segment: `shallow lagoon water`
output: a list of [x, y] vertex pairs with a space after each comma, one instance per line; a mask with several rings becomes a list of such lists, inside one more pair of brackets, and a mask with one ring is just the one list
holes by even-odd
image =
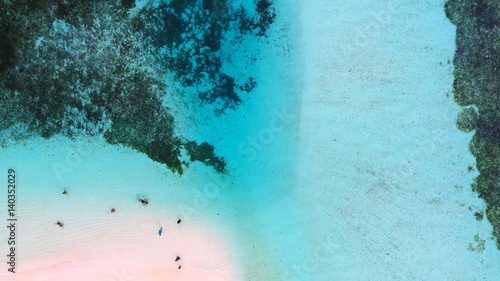
[[[205, 84], [184, 89], [172, 74], [164, 78], [168, 86], [163, 102], [175, 119], [176, 133], [190, 140], [212, 144], [216, 154], [226, 158], [228, 173], [221, 174], [199, 162], [190, 163], [181, 177], [130, 147], [109, 145], [102, 137], [80, 137], [73, 141], [58, 135], [46, 140], [35, 137], [9, 144], [1, 153], [2, 169], [13, 168], [19, 171], [19, 266], [44, 259], [47, 265], [58, 267], [57, 257], [99, 248], [111, 250], [130, 245], [136, 246], [156, 236], [157, 227], [163, 226], [165, 235], [175, 241], [164, 250], [170, 254], [186, 254], [183, 258], [202, 270], [233, 269], [233, 278], [224, 280], [494, 280], [500, 273], [497, 266], [500, 256], [491, 236], [492, 228], [486, 220], [477, 221], [473, 212], [484, 210], [485, 204], [469, 189], [476, 172], [467, 172], [467, 166], [474, 166], [474, 157], [467, 151], [471, 135], [456, 130], [455, 119], [458, 109], [450, 96], [453, 81], [454, 27], [446, 18], [440, 1], [374, 2], [343, 3], [318, 1], [273, 1], [277, 16], [264, 37], [243, 36], [240, 44], [233, 44], [239, 34], [226, 34], [221, 45], [221, 69], [243, 82], [249, 75], [258, 82], [237, 107], [216, 113], [221, 104], [200, 103], [195, 97], [197, 92], [210, 87]], [[219, 257], [230, 262], [200, 260], [197, 254]], [[64, 232], [52, 225], [57, 219], [65, 222]], [[136, 197], [147, 197], [151, 204], [142, 207]], [[180, 217], [187, 233], [181, 231], [175, 223]], [[200, 224], [211, 237], [195, 231]], [[110, 217], [109, 208], [116, 208], [118, 216]], [[165, 262], [164, 267], [175, 268], [175, 264]], [[65, 188], [70, 196], [60, 197]], [[192, 236], [201, 240], [190, 244]]]

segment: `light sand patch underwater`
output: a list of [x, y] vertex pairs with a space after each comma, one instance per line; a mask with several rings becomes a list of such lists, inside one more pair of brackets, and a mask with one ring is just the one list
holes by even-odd
[[488, 222], [475, 220], [474, 213], [483, 210], [485, 206], [469, 188], [475, 173], [467, 173], [467, 166], [474, 166], [474, 159], [467, 150], [471, 135], [464, 134], [455, 128], [455, 119], [458, 109], [451, 97], [455, 29], [445, 16], [442, 1], [380, 1], [334, 2], [320, 1], [303, 1], [303, 15], [306, 76], [300, 127], [300, 153], [296, 197], [304, 199], [304, 207], [311, 217], [309, 227], [316, 246], [311, 256], [317, 266], [302, 266], [302, 272], [309, 270], [322, 273], [320, 280], [496, 280], [500, 274], [498, 265], [500, 255], [491, 238], [492, 229]]
[[[486, 207], [470, 190], [475, 160], [467, 151], [471, 136], [455, 129], [456, 107], [450, 95], [453, 78], [454, 27], [445, 17], [442, 1], [279, 1], [136, 1], [121, 1], [120, 6], [83, 1], [80, 9], [46, 15], [34, 48], [29, 41], [20, 47], [25, 54], [0, 84], [9, 99], [0, 96], [0, 110], [16, 104], [16, 98], [23, 97], [21, 121], [8, 115], [0, 123], [6, 134], [0, 135], [0, 170], [15, 169], [17, 177], [17, 275], [0, 274], [1, 280], [343, 280], [495, 280], [500, 274], [500, 256], [491, 237], [491, 225], [474, 217]], [[22, 17], [30, 13], [9, 4]], [[80, 14], [88, 8], [101, 14]], [[82, 69], [94, 80], [81, 78]], [[0, 212], [7, 215], [7, 205], [2, 204]], [[7, 228], [1, 227], [0, 235], [7, 237]], [[189, 145], [204, 149], [188, 152]], [[33, 75], [20, 75], [25, 67]], [[63, 80], [57, 73], [68, 73]]]

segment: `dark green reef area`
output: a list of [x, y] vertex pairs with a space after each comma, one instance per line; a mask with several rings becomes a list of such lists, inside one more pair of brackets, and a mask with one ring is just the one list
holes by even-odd
[[[232, 74], [221, 71], [222, 59], [221, 45], [226, 32], [237, 33], [235, 45], [244, 36], [263, 37], [276, 16], [271, 0], [255, 0], [252, 12], [241, 7], [234, 8], [228, 0], [180, 0], [160, 1], [158, 5], [148, 4], [139, 11], [131, 12], [137, 4], [132, 0], [73, 1], [69, 0], [0, 0], [0, 117], [0, 131], [4, 139], [17, 140], [35, 134], [47, 138], [60, 134], [72, 139], [82, 135], [102, 135], [108, 143], [131, 147], [180, 174], [190, 162], [200, 161], [222, 173], [226, 172], [226, 160], [215, 153], [214, 146], [208, 143], [198, 143], [175, 134], [175, 122], [164, 96], [171, 85], [165, 85], [165, 74], [173, 75], [182, 88], [203, 85], [202, 90], [188, 100], [216, 105], [215, 115], [237, 107], [256, 85], [253, 76], [238, 84]], [[189, 160], [181, 161], [183, 151], [189, 156]]]
[[[470, 150], [476, 159], [476, 166], [480, 174], [475, 178], [472, 188], [487, 204], [486, 214], [488, 219], [493, 226], [493, 234], [496, 239], [498, 249], [500, 249], [500, 0], [448, 0], [445, 5], [446, 15], [457, 28], [456, 33], [456, 51], [454, 59], [454, 78], [453, 89], [455, 101], [463, 108], [457, 118], [457, 127], [466, 132], [476, 131], [470, 143]], [[475, 217], [481, 218], [482, 214]]]

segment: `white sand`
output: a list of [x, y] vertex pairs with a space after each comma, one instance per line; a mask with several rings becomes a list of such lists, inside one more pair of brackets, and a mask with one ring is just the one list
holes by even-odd
[[[19, 240], [31, 250], [19, 249], [21, 260], [19, 269], [28, 270], [24, 262], [29, 258], [36, 262], [42, 259], [44, 264], [58, 263], [60, 256], [76, 257], [94, 248], [105, 247], [117, 255], [128, 245], [135, 245], [146, 239], [147, 247], [156, 241], [158, 227], [167, 225], [167, 233], [179, 215], [184, 223], [207, 230], [197, 233], [173, 233], [173, 243], [164, 247], [169, 256], [181, 252], [183, 259], [199, 257], [182, 268], [206, 269], [211, 273], [223, 273], [221, 280], [285, 280], [292, 266], [306, 259], [308, 247], [297, 219], [301, 215], [296, 202], [289, 192], [295, 179], [296, 128], [299, 113], [297, 103], [302, 84], [298, 78], [302, 71], [296, 54], [299, 47], [292, 44], [300, 35], [295, 18], [286, 11], [299, 12], [291, 3], [283, 3], [282, 18], [286, 21], [272, 27], [272, 36], [259, 42], [249, 42], [248, 48], [235, 50], [234, 64], [227, 62], [224, 67], [240, 73], [245, 78], [250, 74], [260, 83], [237, 111], [230, 110], [218, 118], [210, 108], [199, 108], [191, 96], [175, 105], [170, 99], [165, 100], [176, 115], [179, 133], [189, 139], [215, 144], [217, 153], [226, 157], [230, 166], [230, 176], [217, 175], [213, 170], [198, 163], [192, 164], [182, 177], [174, 176], [164, 167], [129, 149], [110, 146], [98, 141], [90, 140], [91, 152], [79, 155], [77, 144], [73, 145], [59, 138], [42, 143], [43, 149], [37, 143], [19, 144], [6, 150], [5, 158], [11, 165], [18, 166], [20, 176], [31, 178], [20, 185], [24, 193], [19, 199], [25, 206], [25, 224], [38, 231], [19, 230]], [[112, 264], [99, 267], [94, 266], [99, 259], [79, 265], [75, 262], [71, 268], [83, 274], [91, 268], [98, 272], [96, 276], [107, 278], [99, 273], [122, 270]], [[242, 65], [248, 63], [241, 54], [246, 52], [256, 55], [260, 64], [251, 66], [246, 74]], [[142, 274], [158, 268], [157, 264], [141, 257], [137, 259], [143, 266]], [[144, 208], [138, 207], [136, 198], [140, 194], [150, 199], [151, 204]], [[57, 220], [64, 221], [66, 236], [53, 237], [62, 230], [52, 224]], [[258, 143], [251, 158], [245, 151], [251, 148], [249, 141], [254, 138]], [[55, 163], [61, 164], [62, 170], [54, 173], [51, 168], [43, 165]], [[182, 244], [173, 250], [173, 245], [187, 240], [197, 242], [189, 247]], [[56, 265], [52, 270], [38, 270], [40, 274], [49, 275], [62, 267]], [[151, 256], [163, 258], [163, 254], [154, 250]], [[207, 246], [196, 239], [215, 241]], [[60, 194], [65, 187], [70, 194], [67, 198]], [[109, 214], [110, 207], [117, 208], [117, 213]], [[37, 188], [27, 189], [31, 185], [38, 181]], [[119, 264], [127, 264], [132, 260], [126, 259]], [[46, 202], [64, 200], [50, 205]], [[167, 263], [167, 269], [172, 269], [173, 264]], [[232, 48], [230, 41], [224, 48]]]
[[[35, 138], [21, 142], [1, 151], [2, 170], [15, 169], [17, 176], [17, 197], [16, 216], [18, 220], [16, 237], [17, 273], [2, 275], [3, 280], [113, 280], [119, 276], [144, 276], [129, 280], [189, 280], [238, 280], [238, 264], [231, 255], [235, 247], [224, 222], [225, 212], [217, 216], [210, 205], [203, 205], [204, 213], [195, 211], [198, 196], [196, 190], [201, 189], [203, 182], [195, 175], [196, 167], [188, 171], [183, 178], [173, 174], [163, 166], [130, 149], [108, 145], [101, 139], [80, 139], [74, 142], [61, 137], [56, 137], [46, 141]], [[145, 207], [137, 199], [140, 195], [150, 200]], [[53, 224], [59, 220], [64, 223], [64, 229]], [[0, 232], [4, 238], [7, 234], [4, 226]], [[157, 234], [159, 227], [163, 227], [162, 237]], [[4, 263], [1, 275], [7, 272], [7, 267]], [[1, 212], [7, 214], [6, 206], [2, 205]], [[178, 217], [182, 219], [181, 225], [176, 223]], [[178, 262], [174, 261], [177, 255], [182, 259]], [[69, 194], [62, 195], [64, 188]], [[115, 214], [109, 211], [115, 207]]]
[[[491, 238], [491, 227], [487, 221], [477, 222], [473, 215], [477, 211], [483, 210], [485, 206], [469, 188], [475, 173], [467, 173], [467, 167], [474, 164], [474, 159], [467, 150], [471, 135], [462, 133], [455, 128], [454, 120], [458, 110], [451, 97], [455, 28], [445, 17], [442, 1], [337, 1], [311, 0], [302, 2], [306, 72], [300, 130], [299, 176], [296, 191], [297, 197], [304, 199], [304, 207], [310, 215], [310, 227], [316, 247], [310, 254], [311, 264], [300, 265], [299, 274], [320, 273], [320, 280], [497, 280], [500, 276], [500, 254]], [[486, 241], [484, 253], [480, 253], [474, 240], [475, 234]], [[468, 251], [469, 242], [473, 244], [475, 251]]]
[[[200, 164], [193, 164], [180, 179], [146, 157], [129, 149], [106, 145], [102, 140], [88, 139], [93, 149], [78, 151], [79, 145], [57, 138], [48, 142], [19, 144], [1, 152], [0, 167], [4, 171], [10, 165], [19, 170], [20, 188], [19, 269], [25, 269], [27, 275], [5, 280], [64, 280], [65, 276], [54, 276], [54, 272], [75, 276], [73, 280], [88, 280], [91, 271], [90, 280], [111, 280], [133, 275], [135, 280], [163, 280], [166, 274], [173, 280], [380, 280], [493, 280], [500, 275], [500, 257], [490, 237], [491, 227], [486, 220], [478, 223], [472, 214], [485, 206], [469, 189], [475, 173], [467, 173], [467, 166], [474, 165], [474, 159], [467, 151], [471, 135], [460, 133], [453, 124], [458, 110], [451, 97], [452, 67], [455, 29], [445, 18], [442, 3], [382, 1], [335, 2], [324, 0], [301, 1], [302, 17], [296, 14], [298, 1], [275, 1], [280, 14], [289, 18], [271, 27], [269, 38], [251, 44], [255, 49], [234, 49], [233, 62], [224, 62], [226, 70], [239, 70], [243, 79], [250, 73], [260, 83], [238, 110], [215, 117], [209, 108], [198, 108], [181, 100], [169, 105], [176, 115], [179, 132], [187, 138], [214, 143], [217, 152], [228, 158], [232, 175], [221, 176]], [[143, 209], [135, 198], [141, 195], [150, 199], [151, 204]], [[256, 55], [260, 64], [244, 68], [250, 55]], [[486, 240], [484, 253], [479, 251], [474, 235]], [[180, 253], [182, 258], [182, 276], [172, 259]], [[293, 43], [301, 36], [296, 25], [303, 23], [303, 45]], [[66, 223], [64, 230], [52, 225], [57, 219]], [[160, 225], [165, 228], [161, 239], [156, 233]], [[179, 216], [183, 219], [182, 227], [174, 224]], [[65, 187], [69, 193], [67, 197], [60, 194]], [[117, 208], [117, 213], [109, 214], [109, 208]], [[296, 98], [302, 96], [300, 111]], [[258, 148], [248, 144], [257, 139]], [[63, 168], [57, 171], [46, 163]], [[470, 242], [475, 251], [467, 250]], [[150, 255], [141, 253], [145, 248]]]

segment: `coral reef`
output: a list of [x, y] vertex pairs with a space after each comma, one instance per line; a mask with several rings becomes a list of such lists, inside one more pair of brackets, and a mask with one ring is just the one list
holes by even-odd
[[455, 67], [453, 88], [455, 101], [461, 106], [474, 105], [478, 110], [476, 115], [470, 107], [460, 113], [457, 122], [458, 127], [465, 131], [476, 130], [470, 145], [471, 152], [476, 157], [477, 167], [479, 174], [472, 185], [472, 189], [484, 199], [487, 205], [486, 213], [488, 220], [493, 226], [493, 234], [496, 238], [498, 248], [500, 249], [500, 135], [500, 11], [499, 2], [494, 0], [448, 0], [445, 5], [446, 16], [457, 26], [456, 43], [457, 47], [454, 60]]
[[[225, 159], [215, 155], [213, 146], [207, 143], [197, 144], [174, 133], [174, 118], [162, 103], [167, 86], [163, 83], [166, 72], [173, 71], [185, 86], [208, 82], [214, 87], [198, 96], [209, 103], [222, 99], [227, 108], [242, 102], [235, 90], [250, 92], [256, 83], [250, 76], [247, 83], [238, 86], [232, 77], [222, 72], [219, 48], [227, 22], [236, 20], [224, 1], [183, 1], [177, 0], [166, 2], [155, 8], [148, 6], [136, 15], [129, 14], [127, 10], [135, 6], [135, 1], [16, 1], [4, 1], [0, 7], [2, 15], [0, 19], [0, 112], [4, 117], [0, 122], [0, 129], [4, 136], [22, 137], [37, 133], [46, 138], [59, 134], [72, 138], [82, 135], [103, 135], [109, 143], [129, 146], [164, 164], [174, 172], [182, 173], [184, 163], [180, 161], [181, 150], [185, 148], [192, 161], [200, 161], [215, 168], [219, 172], [225, 172]], [[269, 5], [259, 1], [260, 16], [252, 21], [263, 31], [272, 21], [273, 13]], [[22, 134], [13, 133], [11, 128], [22, 128]]]
[[158, 56], [163, 66], [174, 72], [178, 80], [186, 87], [201, 85], [206, 85], [206, 89], [198, 93], [198, 98], [205, 102], [222, 104], [215, 112], [221, 113], [227, 108], [234, 108], [242, 102], [240, 94], [249, 92], [257, 85], [251, 76], [241, 84], [237, 84], [231, 75], [222, 71], [221, 44], [224, 34], [230, 32], [235, 32], [243, 34], [253, 34], [255, 38], [265, 36], [267, 30], [272, 23], [276, 15], [270, 2], [266, 0], [257, 1], [255, 5], [255, 12], [257, 16], [252, 16], [242, 7], [236, 9], [232, 6], [231, 1], [221, 0], [175, 0], [163, 2], [157, 8], [151, 5], [142, 10], [134, 20], [133, 25], [136, 30], [145, 34], [160, 51]]
[[476, 110], [472, 107], [468, 107], [463, 109], [459, 112], [459, 113], [457, 117], [457, 128], [464, 132], [470, 132], [476, 129], [478, 116]]
[[213, 166], [217, 171], [222, 173], [226, 171], [226, 163], [224, 159], [220, 157], [216, 157], [214, 151], [214, 147], [208, 143], [204, 142], [200, 144], [193, 142], [186, 142], [185, 146], [187, 153], [190, 157], [190, 161], [199, 161], [204, 163], [210, 166]]

